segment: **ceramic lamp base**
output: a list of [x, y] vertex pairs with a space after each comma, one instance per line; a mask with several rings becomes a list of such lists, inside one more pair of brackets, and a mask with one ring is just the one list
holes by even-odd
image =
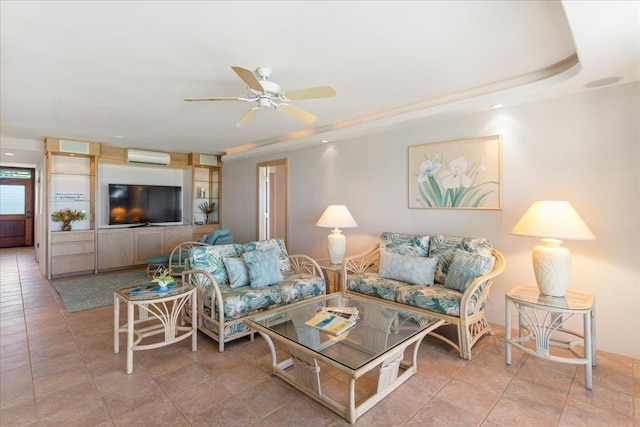
[[570, 252], [567, 248], [559, 246], [562, 242], [556, 239], [542, 239], [541, 244], [535, 247], [532, 255], [534, 272], [539, 289], [542, 294], [555, 297], [564, 297], [569, 286], [571, 271], [571, 257]]
[[339, 228], [335, 228], [327, 237], [328, 246], [329, 260], [331, 264], [340, 264], [343, 262], [344, 256], [346, 249], [346, 239]]

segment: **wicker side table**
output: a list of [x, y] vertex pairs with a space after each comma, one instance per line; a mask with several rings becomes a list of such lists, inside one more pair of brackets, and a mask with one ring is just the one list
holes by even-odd
[[[506, 363], [511, 365], [511, 350], [512, 346], [532, 355], [555, 362], [585, 365], [585, 387], [590, 390], [592, 386], [592, 366], [596, 366], [595, 307], [595, 297], [590, 294], [569, 290], [565, 297], [552, 297], [541, 294], [535, 285], [521, 285], [508, 292], [505, 297]], [[583, 315], [583, 332], [573, 331], [565, 328], [567, 321], [576, 315]], [[518, 311], [518, 337], [513, 339], [511, 328], [511, 305], [515, 306]], [[576, 357], [565, 357], [550, 355], [549, 350], [550, 345], [568, 350]], [[553, 336], [558, 332], [577, 339], [569, 340], [562, 340]], [[527, 341], [535, 341], [535, 350], [524, 345]], [[575, 347], [582, 344], [585, 349], [581, 352]]]

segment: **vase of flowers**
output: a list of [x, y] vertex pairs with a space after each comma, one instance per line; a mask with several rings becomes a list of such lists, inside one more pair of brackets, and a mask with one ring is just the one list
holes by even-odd
[[217, 208], [216, 204], [215, 202], [211, 202], [205, 201], [198, 206], [201, 211], [205, 214], [206, 218], [206, 223], [208, 224], [210, 219], [210, 217], [209, 219], [211, 213], [216, 212]]
[[86, 214], [84, 211], [80, 211], [67, 209], [62, 209], [57, 211], [52, 214], [52, 220], [55, 222], [62, 222], [62, 231], [71, 231], [72, 229], [71, 222], [84, 220], [86, 218]]

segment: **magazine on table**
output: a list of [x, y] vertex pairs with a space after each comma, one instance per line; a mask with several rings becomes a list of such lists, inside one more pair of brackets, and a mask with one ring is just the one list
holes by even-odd
[[130, 295], [160, 295], [168, 293], [168, 291], [176, 287], [178, 283], [174, 282], [174, 283], [169, 284], [165, 287], [161, 287], [156, 283], [149, 283], [141, 285], [131, 289], [129, 292]]
[[358, 319], [358, 310], [354, 307], [324, 307], [318, 311], [314, 317], [306, 322], [305, 323], [309, 326], [316, 328], [333, 335], [339, 335], [355, 326]]

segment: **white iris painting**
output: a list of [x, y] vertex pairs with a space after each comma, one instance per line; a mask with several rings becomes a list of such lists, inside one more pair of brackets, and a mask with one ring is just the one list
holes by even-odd
[[409, 147], [409, 208], [485, 209], [501, 209], [501, 139], [499, 135], [486, 136], [488, 137], [473, 138], [419, 145]]

